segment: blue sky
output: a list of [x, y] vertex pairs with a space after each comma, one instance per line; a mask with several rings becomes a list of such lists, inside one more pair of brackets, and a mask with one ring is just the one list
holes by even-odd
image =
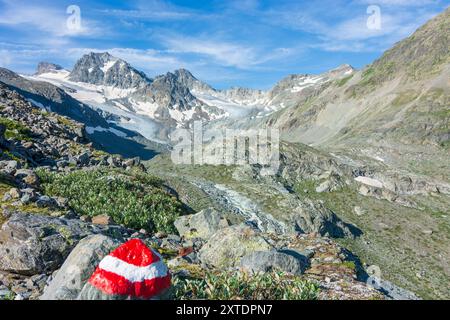
[[[192, 71], [198, 78], [206, 81], [218, 88], [238, 86], [266, 89], [288, 74], [297, 73], [320, 73], [344, 63], [360, 68], [374, 60], [395, 43], [409, 35], [426, 21], [450, 5], [450, 0], [335, 0], [331, 1], [269, 0], [212, 0], [208, 1], [152, 0], [119, 1], [115, 0], [47, 1], [0, 0], [0, 66], [22, 73], [32, 73], [39, 61], [57, 62], [69, 70], [82, 54], [92, 51], [106, 51], [127, 61], [150, 76], [154, 76], [183, 67]], [[69, 5], [76, 5], [80, 8], [81, 18], [80, 28], [72, 29], [67, 28], [67, 19], [71, 16], [66, 11]], [[370, 5], [376, 5], [380, 10], [380, 29], [367, 28], [367, 21], [373, 15], [373, 11], [367, 12]]]

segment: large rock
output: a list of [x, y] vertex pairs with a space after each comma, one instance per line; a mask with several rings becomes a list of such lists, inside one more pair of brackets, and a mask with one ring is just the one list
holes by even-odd
[[270, 251], [261, 251], [253, 252], [245, 256], [241, 259], [240, 266], [242, 269], [253, 272], [269, 272], [273, 270], [283, 271], [283, 272], [296, 275], [302, 274], [308, 263], [308, 259], [304, 256], [291, 250], [283, 251], [277, 251], [274, 250]]
[[180, 235], [189, 238], [196, 238], [209, 239], [213, 234], [219, 230], [229, 226], [227, 220], [222, 217], [221, 213], [212, 208], [208, 208], [197, 213], [193, 215], [182, 216], [177, 219], [174, 224]]
[[15, 172], [15, 177], [20, 180], [24, 183], [31, 186], [36, 187], [40, 186], [39, 185], [39, 178], [36, 173], [32, 170], [28, 169], [20, 169]]
[[109, 216], [105, 214], [101, 214], [103, 215], [99, 215], [92, 218], [91, 221], [94, 224], [105, 225], [109, 225], [114, 224], [114, 223], [113, 219]]
[[75, 300], [82, 289], [94, 271], [101, 259], [114, 249], [119, 246], [121, 242], [115, 239], [102, 235], [95, 235], [87, 237], [80, 241], [68, 257], [52, 281], [46, 289], [40, 299], [43, 300]]
[[96, 269], [77, 297], [78, 300], [117, 300], [140, 299], [146, 300], [153, 299], [160, 299], [165, 297], [171, 285], [171, 276], [169, 271], [161, 256], [153, 249], [147, 246], [142, 240], [136, 239], [132, 239], [123, 244], [101, 260]]
[[359, 235], [360, 231], [355, 227], [345, 223], [337, 217], [335, 213], [329, 209], [325, 207], [322, 203], [313, 201], [308, 199], [302, 199], [301, 203], [297, 207], [292, 210], [291, 218], [295, 225], [298, 232], [305, 233], [316, 233], [322, 236], [337, 237], [335, 238], [346, 237], [353, 237]]
[[272, 245], [270, 245], [258, 230], [250, 226], [243, 224], [233, 226], [220, 230], [214, 234], [204, 246], [199, 250], [199, 258], [201, 262], [212, 267], [225, 268], [238, 266], [242, 257], [256, 251], [265, 251], [273, 249]]
[[59, 268], [67, 257], [73, 248], [77, 245], [79, 241], [87, 236], [95, 234], [103, 234], [110, 235], [116, 238], [120, 238], [127, 232], [123, 228], [115, 226], [98, 226], [83, 222], [79, 220], [74, 220], [31, 214], [14, 213], [8, 221], [4, 223], [0, 231], [0, 270], [3, 271], [27, 275], [31, 275], [50, 272]]

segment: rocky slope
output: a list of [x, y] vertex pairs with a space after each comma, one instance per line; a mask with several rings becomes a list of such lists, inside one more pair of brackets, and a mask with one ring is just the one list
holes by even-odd
[[[111, 115], [81, 102], [66, 92], [73, 93], [69, 88], [61, 88], [45, 81], [36, 81], [36, 77], [31, 77], [31, 80], [6, 69], [0, 69], [0, 83], [5, 84], [12, 90], [19, 92], [29, 102], [43, 110], [51, 111], [79, 122], [85, 125], [86, 129], [86, 133], [98, 148], [106, 150], [109, 152], [119, 154], [130, 157], [138, 156], [144, 159], [149, 159], [159, 152], [167, 149], [162, 145], [148, 140], [138, 133], [116, 125], [110, 120]], [[66, 71], [54, 67], [50, 64], [44, 64], [40, 66], [47, 72], [41, 74], [58, 76]]]
[[55, 86], [45, 82], [34, 82], [26, 79], [9, 70], [1, 68], [0, 71], [0, 81], [7, 85], [12, 89], [20, 92], [25, 97], [43, 108], [56, 112], [74, 119], [75, 120], [85, 123], [87, 126], [108, 128], [109, 126], [107, 122], [96, 112], [90, 107], [74, 99], [63, 90]]
[[[447, 10], [417, 30], [413, 35], [397, 44], [374, 63], [340, 81], [332, 82], [323, 90], [305, 100], [268, 117], [264, 122], [279, 127], [283, 132], [284, 138], [289, 141], [305, 143], [333, 149], [359, 149], [372, 154], [384, 153], [387, 161], [406, 167], [405, 158], [412, 159], [422, 162], [419, 157], [427, 157], [429, 161], [436, 161], [435, 166], [439, 168], [439, 163], [448, 151], [449, 131], [448, 125], [449, 121], [448, 109], [450, 93], [450, 54], [448, 33], [450, 9]], [[416, 169], [422, 169], [419, 163]]]
[[[140, 238], [162, 253], [174, 277], [174, 298], [194, 298], [192, 292], [180, 285], [187, 279], [200, 279], [212, 273], [227, 272], [237, 272], [236, 268], [253, 272], [257, 270], [270, 272], [274, 268], [296, 277], [304, 285], [310, 286], [311, 293], [304, 293], [304, 297], [327, 299], [381, 299], [385, 296], [364, 282], [363, 270], [354, 256], [333, 241], [318, 234], [292, 233], [281, 235], [261, 231], [251, 220], [239, 215], [229, 215], [213, 209], [208, 209], [191, 216], [182, 216], [174, 222], [179, 235], [154, 231], [154, 224], [139, 231], [116, 223], [108, 215], [86, 216], [77, 211], [77, 199], [52, 195], [70, 190], [70, 186], [52, 188], [49, 176], [54, 174], [69, 183], [72, 175], [94, 173], [102, 168], [108, 169], [106, 186], [113, 189], [113, 181], [145, 182], [146, 193], [155, 193], [154, 202], [163, 197], [179, 198], [168, 182], [164, 186], [149, 175], [137, 159], [125, 159], [109, 155], [93, 148], [85, 131], [85, 126], [68, 118], [36, 107], [17, 92], [4, 85], [0, 85], [0, 144], [1, 148], [0, 171], [0, 184], [2, 213], [0, 220], [0, 299], [75, 299], [100, 259], [118, 245], [131, 238]], [[253, 259], [254, 254], [265, 255], [267, 259]], [[217, 246], [225, 242], [231, 245], [217, 250]], [[175, 230], [173, 226], [163, 224], [164, 228]], [[117, 194], [105, 204], [117, 200]], [[277, 264], [273, 264], [272, 255], [277, 257]], [[221, 255], [234, 258], [225, 260]]]

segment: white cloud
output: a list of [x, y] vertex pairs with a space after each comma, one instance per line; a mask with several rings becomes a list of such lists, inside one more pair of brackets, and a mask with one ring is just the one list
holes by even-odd
[[441, 2], [438, 0], [358, 0], [360, 1], [356, 1], [361, 4], [372, 5], [376, 5], [390, 7], [396, 7], [394, 6], [405, 7], [424, 6], [432, 4], [437, 4]]
[[211, 57], [219, 63], [230, 66], [241, 67], [245, 67], [254, 64], [255, 54], [253, 48], [231, 43], [206, 39], [201, 39], [190, 37], [176, 36], [164, 40], [170, 51], [176, 53], [194, 53]]
[[161, 42], [168, 48], [168, 52], [175, 54], [194, 54], [212, 59], [213, 63], [228, 67], [235, 67], [241, 69], [251, 69], [270, 61], [280, 59], [294, 53], [293, 50], [288, 48], [278, 48], [266, 50], [265, 48], [245, 45], [238, 43], [232, 42], [217, 38], [201, 36], [202, 37], [194, 37], [170, 34], [160, 37]]
[[70, 15], [66, 13], [67, 7], [63, 6], [57, 9], [52, 7], [47, 7], [40, 5], [36, 5], [28, 4], [18, 1], [3, 0], [3, 9], [0, 13], [0, 25], [5, 25], [19, 28], [24, 31], [33, 32], [37, 30], [48, 34], [54, 37], [87, 36], [97, 36], [101, 33], [99, 28], [90, 20], [83, 18], [83, 11], [81, 11], [81, 21], [80, 28], [68, 28], [67, 21]]
[[6, 50], [0, 49], [0, 67], [6, 68], [10, 65], [12, 61], [12, 57], [10, 53]]
[[[282, 10], [272, 10], [266, 13], [266, 15], [272, 23], [281, 25], [287, 28], [301, 32], [308, 33], [317, 36], [317, 41], [309, 46], [329, 51], [364, 52], [374, 52], [386, 49], [396, 42], [412, 34], [414, 31], [437, 13], [427, 9], [420, 9], [420, 14], [416, 9], [410, 10], [403, 9], [393, 10], [386, 10], [381, 7], [381, 29], [372, 29], [368, 28], [367, 23], [369, 15], [363, 7], [352, 11], [355, 15], [348, 15], [349, 10], [342, 10], [333, 17], [325, 7], [317, 7], [317, 8], [301, 10], [290, 8], [285, 8]], [[395, 0], [392, 2], [397, 5], [407, 5], [407, 1]], [[428, 1], [412, 1], [417, 5]], [[373, 1], [365, 1], [370, 4]]]
[[122, 19], [129, 19], [127, 18], [149, 21], [185, 20], [190, 19], [199, 19], [207, 16], [195, 10], [188, 8], [174, 5], [168, 2], [157, 0], [148, 0], [146, 1], [140, 1], [136, 4], [135, 4], [133, 9], [104, 9], [99, 11], [104, 14], [116, 16]]

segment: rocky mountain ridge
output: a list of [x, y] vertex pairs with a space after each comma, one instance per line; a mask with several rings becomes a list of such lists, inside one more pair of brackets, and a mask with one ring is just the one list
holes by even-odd
[[[236, 87], [224, 90], [218, 90], [199, 80], [186, 69], [181, 69], [150, 79], [132, 67], [128, 63], [105, 52], [87, 54], [77, 61], [74, 68], [70, 73], [62, 71], [56, 74], [54, 70], [47, 73], [37, 73], [36, 80], [48, 81], [64, 89], [75, 98], [85, 103], [116, 115], [118, 120], [116, 124], [125, 126], [142, 134], [149, 139], [153, 138], [167, 140], [168, 134], [156, 134], [156, 130], [152, 130], [152, 134], [146, 133], [142, 127], [133, 126], [126, 118], [138, 117], [137, 122], [146, 122], [148, 127], [162, 127], [169, 132], [178, 127], [188, 127], [196, 120], [203, 120], [208, 122], [214, 120], [241, 119], [252, 114], [264, 115], [305, 99], [324, 84], [334, 79], [339, 79], [346, 76], [354, 71], [352, 67], [346, 65], [317, 76], [311, 75], [293, 75], [281, 81], [272, 90], [266, 91]], [[88, 88], [87, 84], [95, 86]]]
[[54, 72], [61, 70], [63, 70], [62, 66], [55, 64], [47, 62], [40, 62], [37, 67], [37, 71], [36, 71], [35, 75], [37, 75]]
[[69, 78], [71, 81], [88, 83], [98, 85], [112, 86], [123, 89], [135, 89], [143, 87], [152, 82], [146, 77], [144, 73], [138, 71], [132, 67], [126, 62], [113, 56], [108, 53], [92, 53], [86, 54], [77, 61], [73, 69], [70, 73]]

